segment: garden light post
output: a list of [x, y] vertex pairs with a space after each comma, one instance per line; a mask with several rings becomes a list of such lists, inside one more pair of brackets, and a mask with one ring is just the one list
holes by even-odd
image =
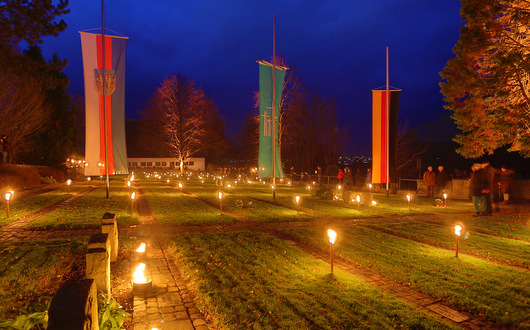
[[67, 193], [70, 193], [70, 186], [72, 182], [71, 178], [70, 180], [69, 178], [66, 183], [67, 183]]
[[444, 207], [448, 206], [447, 205], [447, 193], [445, 193], [443, 194], [444, 200]]
[[133, 192], [130, 194], [131, 204], [131, 216], [133, 216], [133, 213], [134, 201], [136, 197], [135, 194], [135, 192]]
[[218, 193], [218, 197], [220, 202], [220, 211], [221, 215], [223, 213], [222, 206], [223, 192], [219, 191]]
[[461, 225], [456, 225], [454, 228], [456, 240], [456, 252], [455, 256], [458, 258], [459, 243], [459, 238], [461, 235], [462, 229], [463, 229]]
[[131, 187], [131, 180], [127, 180], [127, 185], [130, 190]]
[[409, 194], [406, 195], [408, 203], [408, 208], [410, 212], [411, 209], [411, 195]]
[[331, 229], [328, 229], [328, 234], [330, 246], [330, 257], [331, 273], [333, 273], [333, 269], [334, 253], [334, 245], [336, 237], [336, 232]]
[[290, 189], [291, 187], [291, 181], [288, 181], [287, 184]]
[[181, 197], [183, 193], [183, 186], [181, 182], [179, 182], [178, 185], [179, 189], [181, 193]]
[[300, 199], [301, 199], [299, 195], [297, 195], [295, 196], [295, 200], [297, 207], [297, 211], [299, 214], [300, 206], [299, 208], [300, 204]]
[[10, 218], [9, 209], [10, 211], [9, 205], [10, 207], [10, 201], [13, 195], [13, 193], [12, 191], [8, 191], [4, 193], [4, 198], [6, 201], [7, 218]]
[[357, 195], [356, 197], [356, 201], [358, 205], [358, 209], [360, 212], [360, 205], [361, 199], [360, 195]]
[[370, 196], [372, 192], [372, 184], [368, 184], [369, 190]]

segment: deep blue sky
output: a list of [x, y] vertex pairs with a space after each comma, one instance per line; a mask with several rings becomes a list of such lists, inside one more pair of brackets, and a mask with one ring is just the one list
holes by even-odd
[[[255, 61], [272, 57], [272, 14], [276, 14], [277, 53], [285, 56], [289, 62], [297, 67], [307, 87], [317, 87], [321, 96], [336, 98], [341, 122], [349, 126], [354, 145], [351, 153], [371, 155], [371, 89], [385, 85], [385, 47], [390, 49], [390, 85], [403, 89], [400, 102], [400, 120], [408, 120], [411, 127], [436, 120], [443, 111], [443, 100], [439, 90], [439, 74], [447, 61], [453, 57], [452, 48], [458, 39], [461, 22], [459, 1], [391, 0], [356, 1], [349, 0], [315, 1], [196, 0], [192, 1], [159, 0], [153, 1], [107, 0], [105, 4], [106, 28], [128, 36], [126, 86], [126, 118], [139, 118], [138, 114], [163, 78], [174, 73], [181, 73], [193, 79], [214, 99], [225, 122], [229, 136], [234, 136], [239, 130], [247, 112], [252, 106], [252, 92], [258, 90], [258, 65]], [[69, 27], [57, 38], [45, 38], [42, 48], [47, 59], [55, 52], [70, 62], [65, 72], [71, 79], [69, 92], [84, 94], [80, 38], [78, 31], [101, 27], [101, 2], [70, 0], [71, 13], [64, 17]]]

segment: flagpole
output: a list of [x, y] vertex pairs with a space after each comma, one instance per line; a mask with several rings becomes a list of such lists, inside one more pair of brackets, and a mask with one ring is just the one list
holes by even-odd
[[103, 100], [103, 109], [104, 119], [103, 117], [104, 125], [104, 137], [105, 143], [104, 141], [105, 151], [105, 164], [106, 186], [106, 198], [109, 198], [109, 182], [108, 159], [107, 123], [106, 94], [106, 75], [105, 52], [105, 19], [104, 4], [104, 0], [102, 0], [101, 4], [102, 18], [102, 64], [103, 68], [102, 73], [102, 78]]
[[272, 148], [273, 146], [272, 158], [273, 180], [272, 179], [273, 190], [272, 188], [273, 199], [275, 202], [276, 178], [276, 55], [275, 57], [276, 49], [276, 43], [275, 28], [276, 18], [274, 13], [273, 18], [273, 50], [272, 83], [272, 119], [273, 117], [272, 124]]
[[389, 151], [390, 141], [389, 136], [390, 128], [389, 130], [390, 122], [390, 106], [389, 102], [390, 98], [389, 91], [389, 50], [387, 45], [386, 50], [386, 124], [386, 179], [386, 183], [387, 197], [389, 197], [389, 191], [390, 171], [389, 169], [390, 165], [390, 161], [389, 157], [390, 153]]

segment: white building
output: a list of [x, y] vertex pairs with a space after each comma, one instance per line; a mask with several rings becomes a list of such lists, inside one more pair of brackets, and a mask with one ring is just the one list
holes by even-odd
[[[157, 169], [179, 169], [180, 163], [176, 158], [128, 158], [128, 167], [131, 171], [131, 169], [139, 169], [137, 168], [146, 169], [150, 168]], [[205, 170], [205, 157], [190, 157], [184, 161], [184, 170], [201, 171]]]

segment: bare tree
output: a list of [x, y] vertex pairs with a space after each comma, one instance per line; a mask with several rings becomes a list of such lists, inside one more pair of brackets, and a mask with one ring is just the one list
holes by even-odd
[[425, 153], [429, 146], [429, 142], [423, 143], [421, 142], [417, 134], [409, 129], [407, 120], [399, 123], [397, 130], [397, 169], [400, 177], [406, 177], [411, 178], [415, 176], [415, 171], [418, 171], [414, 162]]
[[180, 162], [180, 171], [184, 172], [184, 161], [189, 157], [209, 148], [209, 144], [213, 140], [209, 136], [212, 132], [208, 130], [215, 125], [211, 122], [219, 119], [213, 102], [205, 94], [203, 90], [199, 87], [194, 86], [194, 81], [181, 75], [172, 75], [169, 77], [165, 78], [160, 87], [157, 88], [151, 100], [151, 103], [144, 115], [149, 119], [155, 121], [163, 131], [168, 145], [173, 156], [177, 157]]
[[31, 144], [31, 138], [41, 132], [48, 122], [49, 110], [45, 105], [45, 96], [41, 88], [34, 84], [24, 84], [18, 77], [11, 73], [0, 72], [0, 133], [7, 135], [10, 145], [9, 158], [9, 162], [15, 161], [19, 155], [30, 150]]

